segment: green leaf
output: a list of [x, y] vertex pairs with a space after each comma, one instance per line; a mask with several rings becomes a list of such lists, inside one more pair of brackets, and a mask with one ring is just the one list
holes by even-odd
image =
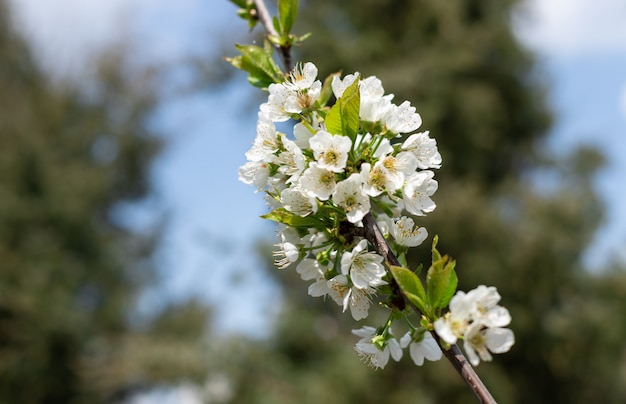
[[279, 35], [282, 31], [281, 23], [279, 19], [275, 16], [272, 19], [272, 24], [277, 33], [279, 33]]
[[262, 215], [261, 218], [267, 219], [297, 228], [309, 228], [311, 227], [319, 229], [323, 229], [327, 226], [319, 217], [311, 216], [302, 217], [292, 213], [283, 208], [279, 208], [265, 215]]
[[279, 32], [283, 38], [287, 37], [290, 33], [295, 21], [297, 15], [298, 5], [298, 0], [279, 0], [278, 5], [278, 11], [280, 22], [281, 30]]
[[433, 258], [439, 258], [434, 260], [427, 274], [427, 294], [430, 307], [434, 310], [440, 309], [446, 307], [454, 294], [456, 290], [458, 279], [455, 270], [455, 261], [446, 256], [442, 257], [436, 249], [437, 237], [433, 242]]
[[435, 235], [433, 239], [432, 245], [431, 250], [432, 248], [432, 261], [433, 263], [438, 261], [442, 258], [440, 254], [436, 248], [436, 246], [438, 243], [438, 235]]
[[282, 82], [284, 75], [278, 66], [274, 61], [272, 57], [273, 49], [271, 46], [260, 47], [255, 45], [234, 45], [242, 54], [234, 58], [226, 59], [234, 66], [249, 73], [248, 79], [251, 84], [257, 87], [265, 88], [274, 83]]
[[326, 117], [326, 127], [329, 132], [334, 134], [347, 136], [354, 140], [358, 131], [359, 125], [360, 94], [359, 91], [359, 77], [357, 76], [352, 84], [344, 92], [331, 109]]
[[416, 274], [409, 270], [409, 269], [397, 266], [390, 266], [390, 269], [393, 276], [405, 297], [423, 313], [429, 313], [426, 301], [426, 295], [421, 281]]
[[304, 41], [309, 38], [312, 34], [310, 31], [309, 33], [305, 33], [304, 35], [297, 37], [294, 40], [294, 44], [297, 45], [301, 44]]
[[330, 75], [325, 79], [317, 102], [320, 107], [324, 107], [328, 102], [333, 94], [332, 89], [332, 82], [335, 77], [339, 77], [341, 73], [337, 72]]

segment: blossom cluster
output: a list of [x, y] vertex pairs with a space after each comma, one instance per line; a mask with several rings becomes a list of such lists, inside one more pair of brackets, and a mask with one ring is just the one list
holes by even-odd
[[[345, 229], [363, 228], [363, 219], [370, 214], [397, 255], [402, 257], [408, 248], [420, 245], [428, 236], [426, 229], [416, 225], [414, 218], [431, 212], [437, 207], [431, 198], [438, 186], [432, 170], [440, 167], [442, 160], [435, 140], [429, 137], [429, 131], [415, 133], [422, 124], [420, 116], [407, 100], [396, 106], [390, 93], [386, 95], [380, 80], [374, 77], [361, 78], [358, 73], [334, 77], [323, 85], [317, 78], [317, 68], [311, 63], [297, 65], [284, 82], [268, 85], [268, 100], [260, 106], [254, 143], [246, 155], [248, 160], [239, 170], [239, 179], [265, 193], [271, 212], [264, 217], [278, 222], [278, 241], [275, 262], [280, 270], [294, 265], [302, 279], [309, 282], [308, 294], [315, 297], [329, 297], [357, 320], [367, 318], [373, 298], [380, 293], [390, 295], [392, 277], [381, 255], [369, 249], [368, 241], [357, 230], [346, 236]], [[392, 315], [386, 325], [376, 328], [366, 326], [352, 332], [361, 338], [354, 349], [369, 366], [383, 368], [390, 358], [400, 360], [403, 349], [408, 347], [413, 360], [419, 367], [426, 360], [441, 359], [442, 353], [431, 332], [436, 332], [442, 340], [452, 345], [461, 338], [472, 363], [491, 358], [489, 352], [498, 353], [507, 351], [513, 343], [513, 333], [504, 327], [511, 321], [507, 310], [497, 305], [500, 298], [495, 289], [482, 286], [466, 294], [459, 292], [450, 300], [450, 312], [440, 319], [431, 318], [416, 328], [407, 320], [409, 331], [398, 341], [391, 330]], [[295, 120], [292, 137], [278, 130], [275, 124]], [[336, 100], [333, 106], [326, 106], [332, 94]]]
[[492, 358], [491, 353], [506, 353], [514, 343], [514, 334], [510, 329], [504, 328], [511, 323], [511, 317], [507, 309], [497, 304], [501, 298], [495, 287], [487, 287], [482, 285], [466, 293], [458, 291], [449, 303], [450, 311], [434, 322], [434, 328], [438, 335], [446, 342], [454, 345], [460, 337], [464, 340], [463, 347], [471, 363], [475, 366], [482, 360], [489, 362]]
[[[371, 213], [395, 246], [416, 247], [427, 238], [427, 229], [416, 226], [413, 218], [401, 214], [420, 216], [433, 211], [436, 206], [431, 197], [438, 187], [432, 169], [441, 167], [441, 159], [435, 140], [430, 138], [428, 132], [413, 133], [421, 126], [421, 117], [407, 100], [400, 105], [392, 104], [393, 95], [385, 95], [381, 81], [374, 76], [361, 79], [358, 73], [348, 75], [341, 79], [335, 75], [330, 86], [338, 104], [351, 86], [358, 85], [358, 129], [355, 134], [333, 133], [327, 125], [331, 114], [322, 99], [323, 87], [313, 63], [297, 65], [284, 82], [270, 84], [268, 100], [259, 107], [257, 134], [251, 149], [246, 154], [248, 161], [239, 170], [239, 179], [266, 193], [268, 202], [276, 216], [270, 217], [280, 223], [276, 265], [285, 268], [298, 261], [297, 271], [304, 280], [312, 281], [308, 291], [311, 296], [329, 296], [358, 320], [367, 317], [371, 301], [378, 288], [388, 283], [382, 256], [369, 250], [367, 240], [358, 238], [348, 243], [338, 235], [338, 224], [345, 220], [358, 228], [366, 214]], [[277, 130], [274, 123], [296, 120], [292, 138]], [[406, 137], [401, 143], [395, 139]], [[340, 119], [352, 118], [344, 115]]]

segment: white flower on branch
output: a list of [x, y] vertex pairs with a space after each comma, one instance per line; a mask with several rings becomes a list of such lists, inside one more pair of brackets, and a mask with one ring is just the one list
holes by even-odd
[[315, 163], [310, 163], [309, 168], [305, 170], [299, 180], [300, 185], [308, 194], [317, 198], [322, 201], [328, 200], [331, 195], [334, 191], [336, 187], [335, 174], [331, 171], [320, 167]]
[[[365, 326], [360, 329], [352, 330], [353, 334], [362, 338], [355, 344], [355, 350], [362, 361], [371, 367], [383, 369], [388, 362], [390, 355], [394, 360], [398, 361], [402, 358], [403, 354], [400, 344], [391, 332], [389, 328], [389, 334], [387, 338], [377, 335], [377, 330], [369, 326]], [[373, 342], [378, 340], [382, 340], [378, 343]]]
[[403, 199], [406, 210], [413, 215], [422, 216], [426, 213], [432, 212], [437, 207], [430, 197], [434, 194], [438, 187], [437, 181], [433, 179], [434, 175], [433, 171], [421, 171], [410, 176], [407, 180], [403, 190]]
[[428, 234], [427, 230], [423, 227], [415, 226], [413, 219], [405, 216], [404, 216], [394, 221], [393, 220], [390, 229], [390, 233], [398, 244], [410, 247], [415, 247], [419, 245], [427, 238]]
[[469, 327], [466, 333], [463, 346], [466, 353], [471, 364], [475, 366], [479, 364], [480, 360], [485, 361], [491, 361], [492, 357], [491, 352], [496, 354], [508, 352], [514, 343], [514, 334], [510, 329], [497, 327], [493, 328], [484, 328], [481, 323], [476, 322]]
[[249, 161], [239, 168], [238, 173], [238, 179], [245, 184], [249, 185], [253, 185], [258, 189], [254, 192], [257, 192], [263, 189], [267, 186], [269, 175], [269, 171], [268, 167], [266, 163], [260, 162]]
[[343, 172], [346, 166], [349, 151], [353, 145], [349, 137], [337, 135], [333, 135], [328, 132], [320, 129], [314, 136], [310, 138], [309, 143], [319, 167], [338, 173]]
[[338, 305], [342, 306], [344, 312], [349, 308], [352, 316], [356, 321], [366, 318], [368, 315], [369, 309], [371, 302], [370, 296], [375, 293], [375, 289], [368, 287], [361, 289], [354, 287], [350, 287], [348, 279], [345, 274], [340, 274], [329, 280], [327, 282], [328, 293]]
[[296, 181], [305, 168], [305, 159], [301, 149], [297, 146], [295, 142], [288, 139], [282, 134], [281, 138], [283, 149], [274, 160], [275, 163], [280, 165], [278, 171], [288, 177], [287, 184]]
[[265, 115], [271, 120], [275, 122], [281, 122], [289, 120], [292, 114], [298, 114], [312, 107], [318, 99], [321, 92], [321, 82], [315, 79], [317, 75], [317, 67], [312, 63], [309, 62], [303, 65], [298, 64], [289, 75], [287, 81], [282, 83], [271, 83], [268, 88], [269, 94], [267, 102], [261, 105], [260, 110]]
[[334, 203], [345, 211], [348, 221], [352, 223], [359, 223], [370, 210], [370, 202], [369, 197], [363, 193], [363, 185], [360, 174], [353, 173], [349, 178], [338, 183], [332, 195]]
[[280, 146], [278, 139], [278, 135], [274, 123], [263, 114], [259, 113], [259, 118], [257, 122], [257, 134], [252, 147], [245, 155], [249, 161], [269, 161], [272, 155], [278, 151]]
[[473, 311], [472, 315], [473, 319], [487, 327], [504, 327], [510, 324], [511, 320], [511, 317], [507, 309], [497, 304], [501, 298], [495, 287], [488, 287], [480, 284], [478, 287], [468, 292], [467, 296], [473, 300]]
[[281, 203], [287, 210], [295, 214], [303, 217], [316, 212], [318, 207], [317, 200], [309, 195], [304, 193], [298, 186], [294, 188], [287, 188], [281, 192]]
[[416, 111], [415, 107], [411, 106], [410, 101], [404, 101], [399, 107], [394, 104], [390, 105], [389, 109], [383, 118], [383, 122], [388, 130], [397, 134], [409, 133], [415, 131], [421, 126], [422, 122], [421, 116]]
[[439, 346], [429, 331], [419, 334], [420, 333], [408, 331], [400, 340], [400, 344], [403, 349], [409, 346], [410, 357], [417, 366], [422, 366], [425, 358], [430, 361], [436, 361], [440, 360], [443, 354]]
[[409, 151], [417, 158], [418, 168], [423, 169], [436, 168], [440, 168], [442, 160], [441, 156], [437, 148], [436, 140], [429, 138], [429, 132], [427, 131], [410, 135], [404, 142], [402, 145], [402, 150]]
[[349, 275], [354, 287], [360, 289], [365, 289], [369, 287], [375, 287], [387, 284], [382, 278], [386, 275], [386, 271], [382, 263], [383, 257], [375, 253], [367, 251], [367, 240], [361, 240], [353, 249], [351, 252], [345, 252], [341, 257], [341, 272], [345, 275]]

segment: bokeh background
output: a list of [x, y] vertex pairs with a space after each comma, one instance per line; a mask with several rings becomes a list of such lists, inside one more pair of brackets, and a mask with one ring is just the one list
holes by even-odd
[[[273, 226], [257, 217], [266, 211], [262, 197], [237, 181], [237, 171], [255, 134], [256, 111], [264, 96], [221, 59], [236, 54], [232, 44], [260, 41], [260, 26], [251, 32], [226, 0], [1, 0], [0, 5], [0, 403], [286, 403], [473, 402], [474, 398], [445, 361], [416, 368], [408, 358], [377, 373], [361, 364], [351, 348], [355, 340], [348, 330], [362, 326], [341, 314], [335, 304], [307, 297], [305, 284], [291, 271], [275, 271], [269, 257], [275, 239]], [[440, 238], [440, 249], [457, 258], [461, 290], [484, 284], [497, 286], [512, 316], [517, 341], [511, 352], [477, 368], [499, 402], [623, 403], [626, 399], [626, 186], [626, 4], [622, 1], [435, 1], [303, 1], [294, 32], [314, 35], [294, 52], [297, 59], [315, 61], [322, 76], [340, 70], [378, 76], [397, 102], [410, 100], [422, 115], [425, 127], [438, 142], [445, 164], [438, 173], [437, 210], [421, 223]], [[427, 264], [427, 247], [410, 258]]]

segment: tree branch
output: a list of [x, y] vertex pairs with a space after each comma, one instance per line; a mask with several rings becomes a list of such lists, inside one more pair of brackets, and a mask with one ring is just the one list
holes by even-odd
[[[349, 241], [356, 237], [364, 237], [386, 261], [387, 265], [402, 266], [385, 239], [370, 211], [363, 219], [363, 228], [357, 227], [347, 221], [340, 224], [339, 232]], [[436, 340], [446, 357], [471, 389], [481, 403], [496, 404], [495, 400], [460, 350], [457, 345], [453, 345], [448, 349], [444, 349], [439, 337], [433, 333]], [[258, 18], [268, 35], [277, 39], [281, 36], [273, 27], [272, 19], [265, 5], [263, 0], [254, 0], [258, 14]], [[391, 285], [393, 295], [391, 304], [399, 310], [405, 310], [407, 301], [397, 283], [392, 278]], [[291, 61], [290, 46], [280, 46], [272, 42], [280, 54], [283, 64], [287, 71], [292, 70]], [[413, 308], [419, 313], [418, 309]]]
[[[280, 38], [279, 33], [275, 29], [272, 22], [272, 18], [267, 9], [263, 0], [253, 0], [256, 6], [257, 12], [257, 17], [263, 26], [268, 35], [276, 38]], [[289, 46], [282, 46], [274, 44], [274, 46], [278, 51], [286, 71], [290, 71], [292, 68], [292, 64], [290, 51], [291, 47]]]
[[[472, 390], [477, 398], [482, 403], [497, 403], [493, 397], [473, 368], [462, 353], [456, 344], [447, 350], [442, 348], [443, 353], [449, 361], [461, 376], [466, 383]], [[440, 346], [441, 346], [441, 342], [436, 333], [432, 333]]]
[[[440, 339], [436, 333], [432, 333], [446, 357], [466, 383], [472, 390], [477, 398], [482, 403], [496, 404], [495, 400], [457, 345], [453, 345], [448, 349], [444, 349]], [[340, 231], [346, 231], [346, 234], [342, 233], [346, 238], [356, 236], [365, 237], [374, 248], [385, 260], [388, 265], [401, 266], [397, 258], [394, 254], [379, 228], [371, 212], [369, 212], [363, 219], [363, 229], [352, 225], [352, 229], [346, 226], [340, 227]], [[394, 296], [392, 304], [400, 310], [405, 308], [407, 301], [394, 279], [391, 285]]]

